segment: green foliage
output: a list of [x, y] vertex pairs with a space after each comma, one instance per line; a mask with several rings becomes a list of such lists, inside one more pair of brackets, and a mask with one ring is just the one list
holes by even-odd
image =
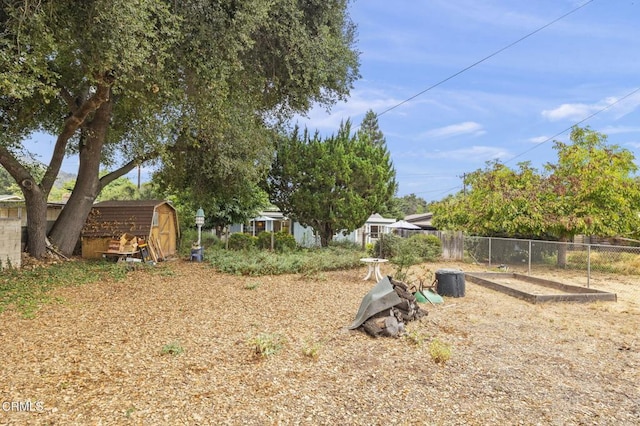
[[260, 249], [264, 249], [269, 250], [271, 249], [272, 241], [272, 235], [274, 240], [273, 244], [275, 247], [275, 234], [274, 236], [272, 232], [268, 232], [264, 231], [257, 234], [256, 239], [256, 247]]
[[488, 164], [486, 168], [467, 175], [465, 182], [470, 188], [466, 194], [453, 195], [433, 206], [434, 225], [440, 229], [462, 230], [479, 235], [532, 237], [549, 235], [561, 240], [566, 240], [577, 234], [605, 236], [629, 235], [640, 227], [640, 218], [636, 211], [640, 201], [640, 187], [633, 177], [636, 168], [633, 155], [630, 151], [606, 144], [606, 136], [586, 128], [574, 127], [571, 133], [571, 145], [556, 141], [555, 148], [558, 154], [558, 164], [546, 164], [544, 175], [526, 163], [521, 163], [518, 170], [514, 171], [497, 162]]
[[271, 249], [272, 239], [273, 237], [273, 244], [275, 251], [282, 252], [294, 250], [297, 246], [297, 244], [294, 236], [284, 230], [275, 233], [267, 232], [262, 232], [257, 235], [257, 239], [256, 246], [261, 249]]
[[419, 197], [412, 193], [399, 198], [396, 198], [398, 205], [399, 210], [403, 213], [402, 217], [409, 215], [423, 213], [428, 213], [428, 203], [423, 198]]
[[360, 127], [358, 131], [358, 136], [366, 137], [372, 145], [376, 145], [382, 147], [386, 147], [386, 139], [382, 131], [380, 130], [377, 116], [372, 110], [368, 110], [365, 115], [361, 123]]
[[100, 194], [95, 201], [120, 200], [133, 200], [140, 199], [140, 193], [137, 188], [131, 180], [125, 177], [121, 177], [111, 182], [103, 188]]
[[402, 241], [402, 237], [394, 234], [385, 234], [376, 241], [372, 252], [369, 253], [371, 256], [389, 259], [393, 258], [398, 253], [400, 245]]
[[451, 357], [451, 345], [447, 343], [443, 342], [436, 338], [430, 342], [429, 347], [429, 352], [432, 359], [435, 363], [441, 364], [445, 364]]
[[259, 335], [249, 339], [248, 343], [252, 348], [255, 355], [264, 358], [274, 355], [282, 350], [286, 341], [285, 337], [280, 334], [274, 333], [261, 333]]
[[253, 276], [290, 274], [298, 273], [303, 274], [314, 274], [320, 271], [326, 271], [356, 268], [360, 266], [360, 259], [364, 254], [360, 251], [355, 251], [339, 247], [330, 247], [321, 249], [303, 250], [282, 253], [266, 251], [251, 251], [249, 256], [238, 256], [237, 252], [231, 250], [215, 249], [207, 252], [207, 258], [213, 267], [221, 272], [238, 275]]
[[414, 234], [407, 238], [402, 243], [401, 248], [411, 248], [411, 250], [415, 250], [416, 255], [422, 261], [432, 262], [440, 259], [442, 254], [442, 244], [440, 239], [434, 235], [420, 234]]
[[163, 346], [161, 350], [161, 354], [164, 355], [169, 355], [176, 356], [181, 354], [185, 351], [184, 350], [179, 342], [173, 342], [170, 343]]
[[248, 234], [242, 233], [234, 233], [229, 236], [228, 245], [229, 250], [242, 250], [246, 251], [256, 247], [257, 237], [252, 236]]
[[260, 282], [257, 282], [253, 281], [255, 282], [246, 283], [243, 288], [247, 290], [256, 290], [261, 285]]
[[305, 226], [311, 226], [316, 234], [320, 236], [321, 246], [326, 247], [337, 231], [350, 232], [362, 226], [370, 215], [384, 206], [392, 197], [396, 189], [395, 174], [387, 147], [373, 144], [366, 133], [351, 134], [349, 121], [341, 125], [336, 135], [321, 139], [318, 133], [311, 135], [306, 129], [301, 135], [297, 127], [290, 136], [279, 138], [276, 148], [276, 154], [266, 184], [270, 199], [284, 214]]
[[297, 247], [297, 243], [294, 236], [287, 232], [283, 230], [275, 233], [275, 249], [280, 252], [283, 252], [295, 250]]
[[[0, 162], [15, 179], [37, 192], [27, 205], [32, 227], [39, 228], [28, 248], [43, 257], [46, 222], [33, 213], [43, 208], [65, 155], [80, 154], [79, 180], [62, 215], [49, 235], [63, 253], [71, 252], [86, 218], [86, 200], [95, 200], [102, 188], [142, 164], [155, 162], [167, 192], [192, 194], [195, 201], [210, 200], [227, 219], [231, 214], [222, 206], [255, 204], [254, 190], [271, 162], [273, 135], [267, 129], [317, 104], [328, 106], [346, 98], [358, 76], [358, 52], [354, 49], [355, 31], [345, 0], [331, 0], [322, 2], [200, 1], [115, 0], [99, 1], [44, 0], [31, 2], [5, 1], [0, 14], [0, 107], [3, 129], [0, 133]], [[36, 130], [56, 135], [55, 153], [44, 175], [33, 174], [21, 159], [29, 157], [22, 142]], [[99, 176], [101, 167], [111, 170], [107, 175]]]
[[41, 305], [53, 301], [48, 292], [58, 287], [76, 286], [108, 279], [120, 281], [126, 277], [126, 268], [121, 264], [106, 262], [86, 262], [65, 262], [31, 270], [27, 269], [18, 270], [14, 269], [4, 269], [0, 278], [0, 312], [12, 307], [16, 309], [26, 318], [33, 318]]
[[314, 360], [316, 360], [319, 358], [321, 350], [323, 346], [323, 342], [317, 341], [305, 341], [302, 347], [301, 351], [303, 355]]
[[429, 336], [425, 333], [418, 330], [412, 330], [403, 335], [405, 336], [404, 337], [407, 341], [416, 346], [422, 346], [424, 342], [428, 340]]

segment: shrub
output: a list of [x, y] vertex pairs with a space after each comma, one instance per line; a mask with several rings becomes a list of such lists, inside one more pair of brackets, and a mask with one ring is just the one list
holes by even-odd
[[273, 334], [263, 333], [248, 340], [249, 345], [252, 346], [255, 355], [264, 358], [278, 353], [283, 347], [286, 340], [281, 334]]
[[329, 244], [330, 247], [337, 247], [342, 248], [348, 250], [352, 250], [361, 251], [361, 244], [348, 240], [332, 240]]
[[[272, 234], [273, 233], [264, 231], [259, 233], [256, 237], [255, 244], [256, 242], [256, 247], [260, 249], [264, 249], [268, 250], [271, 249]], [[273, 236], [275, 245], [275, 235], [274, 238]]]
[[451, 357], [451, 346], [447, 343], [443, 342], [436, 338], [429, 344], [429, 352], [433, 361], [439, 364], [443, 364], [447, 362]]
[[378, 257], [388, 259], [390, 259], [397, 255], [402, 238], [396, 235], [392, 234], [383, 234], [376, 242], [373, 248], [373, 252], [369, 253], [374, 257]]
[[424, 261], [435, 261], [440, 259], [442, 251], [442, 244], [439, 238], [433, 235], [421, 234], [415, 234], [408, 238], [403, 243], [403, 247], [413, 247], [416, 254], [418, 256]]
[[283, 252], [293, 250], [297, 248], [297, 243], [294, 236], [286, 231], [280, 231], [275, 233], [275, 249], [280, 252]]
[[359, 259], [363, 257], [363, 252], [348, 250], [336, 247], [306, 250], [297, 250], [284, 253], [265, 251], [255, 251], [249, 256], [240, 256], [231, 250], [215, 249], [207, 252], [207, 259], [218, 271], [232, 274], [250, 276], [275, 275], [293, 273], [299, 273], [303, 274], [320, 271], [346, 269], [355, 268], [361, 266]]
[[228, 245], [229, 249], [236, 250], [248, 250], [252, 248], [256, 247], [257, 238], [247, 234], [241, 233], [232, 233], [229, 237]]
[[185, 351], [184, 350], [180, 344], [179, 342], [171, 342], [171, 343], [164, 345], [161, 351], [162, 356], [163, 355], [169, 355], [176, 356], [181, 354]]

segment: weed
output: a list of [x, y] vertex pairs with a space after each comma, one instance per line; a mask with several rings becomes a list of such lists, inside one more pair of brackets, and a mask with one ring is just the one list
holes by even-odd
[[302, 350], [302, 354], [307, 357], [317, 360], [319, 356], [323, 345], [320, 341], [314, 342], [306, 341], [303, 345]]
[[168, 344], [164, 345], [161, 351], [162, 356], [163, 355], [169, 355], [176, 356], [181, 354], [185, 351], [184, 350], [180, 344], [180, 343], [175, 341]]
[[260, 282], [251, 282], [249, 283], [245, 283], [244, 288], [244, 289], [249, 290], [254, 290], [258, 288], [261, 284]]
[[407, 341], [416, 346], [422, 346], [422, 345], [428, 338], [428, 336], [424, 333], [417, 330], [413, 330], [405, 334], [404, 337]]
[[255, 355], [264, 358], [276, 354], [283, 348], [285, 341], [284, 337], [280, 334], [276, 334], [262, 333], [255, 337], [251, 338], [248, 342], [252, 347], [254, 351]]
[[126, 275], [126, 270], [119, 264], [104, 262], [73, 261], [56, 264], [34, 269], [5, 269], [0, 277], [0, 313], [12, 306], [25, 318], [34, 318], [40, 306], [60, 299], [50, 297], [48, 293], [55, 288], [77, 286], [106, 279], [122, 280]]
[[288, 251], [280, 253], [276, 252], [252, 250], [250, 256], [239, 256], [237, 251], [214, 248], [208, 252], [208, 259], [215, 268], [221, 272], [238, 275], [254, 276], [290, 274], [297, 273], [308, 276], [317, 276], [319, 271], [325, 271], [356, 268], [360, 266], [360, 260], [363, 256], [363, 252], [341, 247], [329, 247], [329, 248], [306, 250]]
[[435, 363], [442, 364], [446, 363], [451, 357], [451, 348], [449, 344], [441, 341], [437, 338], [430, 342], [429, 347], [429, 352], [432, 359]]

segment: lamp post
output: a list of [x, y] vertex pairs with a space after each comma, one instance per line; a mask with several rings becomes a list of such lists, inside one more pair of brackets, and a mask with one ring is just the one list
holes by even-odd
[[199, 208], [196, 213], [195, 222], [197, 226], [198, 230], [198, 237], [197, 246], [200, 247], [201, 243], [201, 229], [204, 224], [205, 218], [204, 212], [202, 208]]

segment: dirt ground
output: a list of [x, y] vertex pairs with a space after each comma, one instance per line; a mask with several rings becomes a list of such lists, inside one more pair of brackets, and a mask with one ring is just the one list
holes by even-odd
[[[361, 332], [348, 330], [362, 299], [375, 283], [362, 281], [366, 267], [312, 276], [235, 277], [215, 273], [207, 264], [177, 261], [160, 264], [151, 272], [135, 271], [122, 282], [103, 282], [55, 291], [56, 302], [44, 306], [34, 319], [23, 319], [12, 310], [0, 314], [2, 353], [0, 368], [0, 424], [112, 425], [129, 424], [205, 425], [326, 424], [364, 425], [413, 424], [456, 425], [631, 425], [640, 423], [640, 346], [638, 327], [640, 323], [640, 277], [594, 276], [590, 286], [604, 290], [617, 289], [618, 302], [531, 304], [466, 281], [466, 296], [446, 299], [444, 305], [423, 305], [429, 316], [408, 325], [408, 337], [373, 339]], [[283, 350], [266, 358], [258, 358], [250, 341], [264, 335], [283, 337]], [[445, 363], [435, 363], [430, 354], [430, 343], [437, 340], [451, 347], [451, 358]], [[537, 272], [539, 276], [569, 283], [585, 279], [576, 274]], [[426, 264], [430, 270], [456, 267], [466, 271], [487, 269], [477, 265]], [[392, 274], [390, 265], [383, 265], [383, 272]]]

